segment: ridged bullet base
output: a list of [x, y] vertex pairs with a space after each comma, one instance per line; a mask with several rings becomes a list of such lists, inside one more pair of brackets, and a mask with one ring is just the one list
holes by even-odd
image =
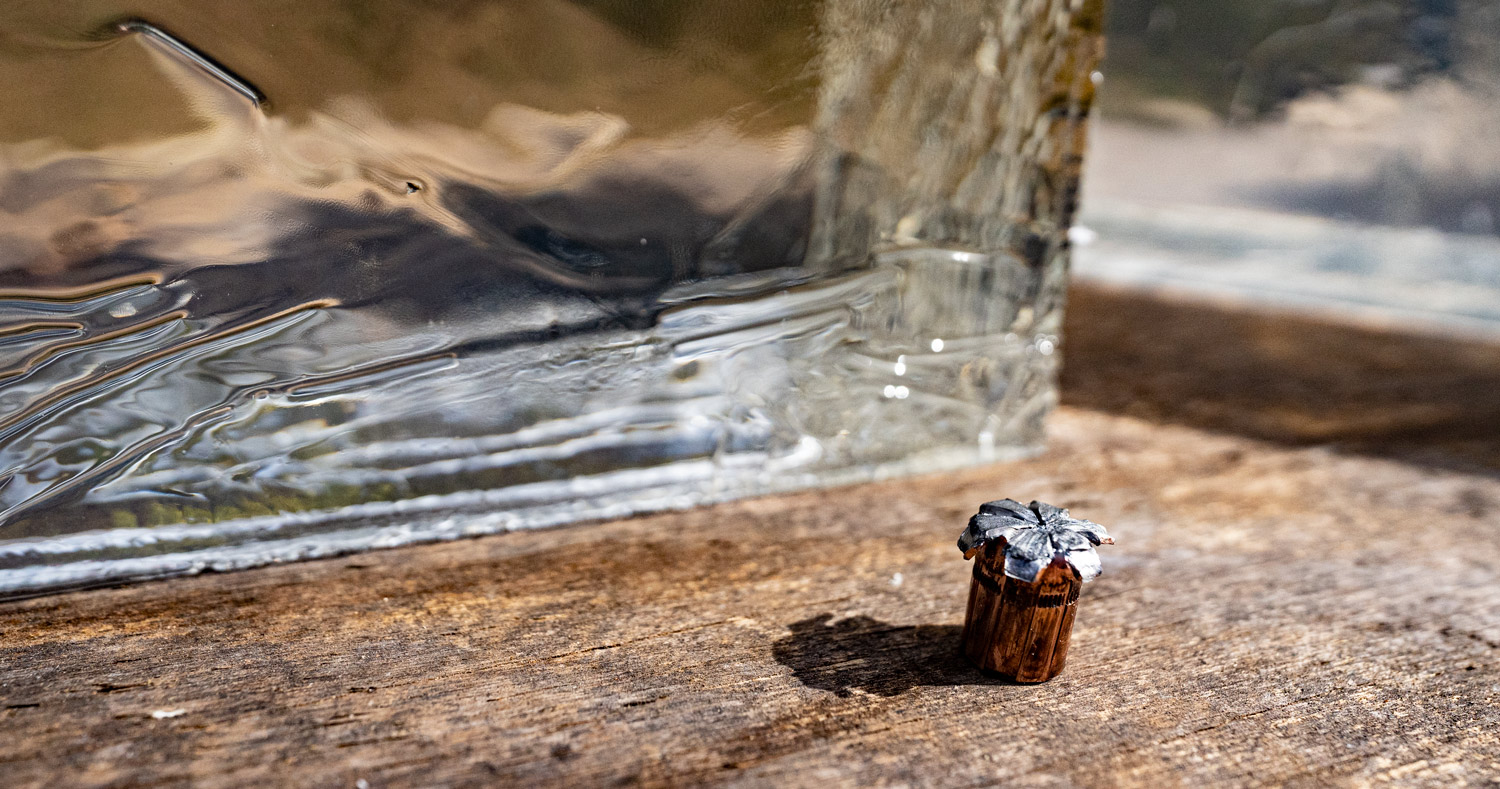
[[1029, 583], [1006, 577], [1003, 572], [1004, 552], [992, 548], [976, 558], [963, 636], [964, 651], [969, 660], [981, 669], [1023, 683], [1043, 682], [1059, 674], [1065, 665], [1071, 629], [1082, 583], [1066, 562], [1058, 560], [1041, 572], [1035, 582]]

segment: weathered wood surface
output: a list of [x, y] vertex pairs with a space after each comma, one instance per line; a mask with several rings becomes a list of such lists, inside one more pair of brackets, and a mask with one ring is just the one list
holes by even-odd
[[[1054, 419], [1054, 448], [1042, 458], [951, 475], [748, 501], [687, 512], [0, 604], [0, 785], [352, 786], [681, 784], [1110, 786], [1484, 784], [1500, 777], [1500, 481], [1493, 476], [1310, 448], [1293, 448], [1066, 408]], [[1108, 525], [1120, 544], [1104, 549], [1105, 574], [1083, 590], [1066, 671], [1049, 683], [1027, 687], [985, 678], [962, 660], [958, 641], [971, 569], [953, 543], [977, 503], [1004, 495], [1047, 500]]]

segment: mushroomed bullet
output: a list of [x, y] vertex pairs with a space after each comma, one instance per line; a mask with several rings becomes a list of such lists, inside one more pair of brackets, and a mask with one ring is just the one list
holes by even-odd
[[1102, 568], [1094, 546], [1114, 541], [1101, 525], [1069, 517], [1068, 511], [1035, 501], [1028, 506], [1009, 499], [983, 504], [957, 542], [966, 559], [976, 557], [963, 636], [965, 655], [979, 667], [1024, 683], [1044, 682], [1063, 670], [1081, 584], [1097, 576]]

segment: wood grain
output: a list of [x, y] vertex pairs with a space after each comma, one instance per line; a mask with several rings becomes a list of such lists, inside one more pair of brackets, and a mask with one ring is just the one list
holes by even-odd
[[[108, 786], [489, 786], [494, 785], [1025, 786], [1484, 785], [1500, 775], [1500, 486], [1494, 475], [1292, 447], [1064, 408], [1053, 422], [1053, 449], [1040, 459], [950, 475], [756, 500], [684, 512], [10, 603], [0, 609], [0, 786]], [[1066, 671], [1045, 685], [1018, 686], [980, 674], [959, 653], [970, 568], [953, 543], [977, 503], [1004, 496], [1046, 500], [1108, 525], [1118, 540], [1081, 599]]]

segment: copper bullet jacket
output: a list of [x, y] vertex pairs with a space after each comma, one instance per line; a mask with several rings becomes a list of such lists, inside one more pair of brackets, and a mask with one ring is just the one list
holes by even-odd
[[980, 668], [1023, 683], [1043, 682], [1059, 674], [1065, 665], [1073, 621], [1082, 585], [1102, 571], [1094, 546], [1114, 542], [1101, 525], [1069, 517], [1067, 511], [1034, 501], [1028, 507], [1008, 499], [984, 504], [959, 539], [959, 547], [975, 562], [962, 641], [967, 658]]

